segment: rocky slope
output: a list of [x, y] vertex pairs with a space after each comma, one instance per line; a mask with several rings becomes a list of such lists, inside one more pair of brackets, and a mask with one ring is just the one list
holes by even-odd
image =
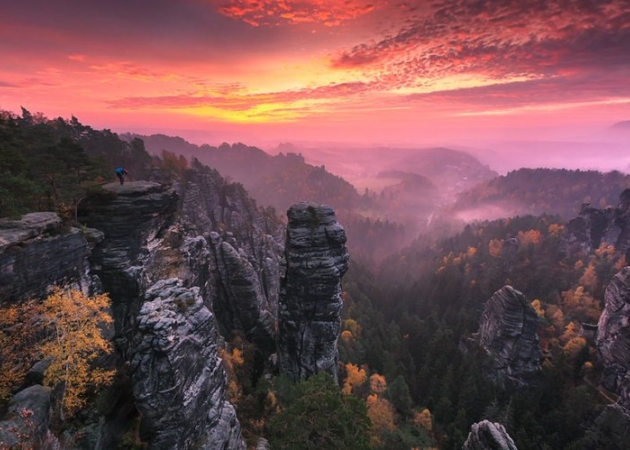
[[493, 423], [486, 420], [471, 425], [471, 430], [461, 450], [518, 450], [513, 440], [502, 425], [498, 423]]
[[488, 373], [501, 387], [522, 387], [530, 385], [535, 382], [536, 375], [541, 371], [541, 349], [537, 334], [538, 322], [538, 316], [523, 294], [510, 286], [504, 286], [491, 297], [485, 305], [481, 320], [479, 333], [480, 343], [489, 355], [493, 363]]
[[337, 342], [341, 329], [341, 280], [348, 268], [349, 255], [345, 245], [346, 237], [345, 230], [337, 221], [333, 209], [327, 206], [301, 202], [289, 208], [285, 254], [287, 267], [281, 282], [278, 324], [278, 362], [280, 371], [293, 380], [302, 379], [321, 371], [329, 372], [337, 380]]

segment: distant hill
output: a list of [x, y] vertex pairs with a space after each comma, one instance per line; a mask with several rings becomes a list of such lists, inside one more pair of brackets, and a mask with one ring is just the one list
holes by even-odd
[[402, 170], [425, 176], [441, 189], [448, 193], [458, 193], [479, 183], [496, 177], [498, 174], [487, 166], [482, 164], [477, 158], [465, 152], [442, 147], [417, 150], [390, 164], [390, 170]]
[[559, 214], [567, 220], [578, 214], [583, 203], [589, 203], [598, 208], [617, 205], [619, 193], [630, 186], [630, 176], [617, 171], [607, 172], [554, 169], [520, 169], [480, 184], [460, 194], [452, 209], [468, 220], [476, 217], [484, 219], [493, 215], [504, 217], [529, 214], [539, 215], [545, 213]]
[[242, 184], [261, 205], [274, 207], [282, 214], [293, 203], [305, 200], [329, 204], [339, 211], [351, 210], [357, 207], [360, 201], [360, 196], [352, 185], [343, 179], [327, 171], [324, 166], [314, 166], [306, 163], [301, 155], [292, 153], [282, 154], [273, 156], [256, 147], [238, 143], [232, 145], [225, 143], [217, 147], [205, 144], [200, 146], [190, 143], [179, 137], [172, 137], [160, 134], [150, 136], [127, 134], [126, 139], [141, 138], [148, 152], [160, 156], [164, 150], [183, 156], [189, 160], [196, 158], [201, 162], [219, 171], [222, 175]]

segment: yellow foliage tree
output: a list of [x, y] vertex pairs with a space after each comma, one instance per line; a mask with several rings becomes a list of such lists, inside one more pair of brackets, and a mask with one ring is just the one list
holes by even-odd
[[367, 375], [365, 370], [352, 363], [348, 363], [345, 365], [347, 374], [347, 378], [345, 379], [342, 391], [345, 394], [350, 394], [366, 382], [367, 378]]
[[71, 415], [86, 403], [85, 396], [89, 388], [98, 388], [111, 384], [115, 371], [92, 367], [92, 362], [101, 355], [112, 352], [112, 345], [102, 336], [102, 326], [114, 322], [108, 311], [110, 301], [106, 294], [89, 297], [77, 290], [64, 290], [56, 287], [41, 305], [41, 317], [52, 329], [52, 338], [41, 346], [42, 358], [50, 358], [52, 362], [45, 374], [45, 383], [49, 385], [63, 384], [61, 411], [62, 419], [66, 414]]

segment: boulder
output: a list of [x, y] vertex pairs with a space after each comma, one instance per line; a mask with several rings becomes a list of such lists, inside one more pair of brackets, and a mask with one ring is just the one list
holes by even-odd
[[490, 357], [492, 364], [488, 371], [491, 378], [495, 380], [501, 387], [517, 388], [530, 386], [535, 384], [537, 376], [541, 370], [541, 362], [542, 354], [537, 333], [538, 323], [538, 317], [535, 311], [523, 294], [510, 286], [505, 286], [494, 294], [485, 305], [481, 320], [479, 333], [480, 343]]
[[40, 385], [33, 385], [17, 393], [10, 402], [6, 416], [0, 423], [0, 448], [40, 448], [48, 433], [48, 427], [51, 414], [51, 389]]
[[286, 271], [281, 281], [278, 324], [278, 362], [280, 371], [293, 380], [303, 379], [321, 371], [327, 371], [337, 380], [337, 342], [341, 329], [341, 311], [343, 303], [341, 296], [341, 281], [348, 268], [349, 255], [346, 246], [346, 236], [344, 228], [337, 222], [333, 209], [328, 206], [302, 202], [294, 205], [289, 210], [285, 251]]

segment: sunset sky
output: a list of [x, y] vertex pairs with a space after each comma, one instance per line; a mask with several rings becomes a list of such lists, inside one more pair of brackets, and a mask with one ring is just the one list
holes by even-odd
[[73, 115], [92, 127], [146, 133], [161, 131], [211, 143], [241, 141], [252, 144], [276, 140], [314, 140], [413, 144], [443, 140], [455, 142], [486, 136], [505, 138], [585, 135], [630, 118], [630, 0], [439, 0], [435, 1], [333, 0], [107, 0], [21, 0], [3, 1], [0, 10], [0, 108], [20, 113], [20, 106], [52, 117]]

